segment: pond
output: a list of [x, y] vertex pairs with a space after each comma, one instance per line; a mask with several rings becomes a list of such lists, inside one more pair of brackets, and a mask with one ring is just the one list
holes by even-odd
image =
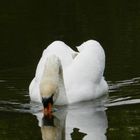
[[[140, 48], [140, 17], [140, 2], [136, 1], [131, 2], [118, 0], [105, 2], [91, 1], [89, 0], [85, 2], [71, 0], [71, 1], [57, 1], [30, 2], [21, 0], [12, 2], [2, 1], [0, 5], [0, 68], [0, 140], [28, 140], [32, 139], [36, 140], [47, 139], [48, 135], [52, 140], [106, 140], [115, 139], [138, 140], [140, 136], [140, 64], [140, 54], [139, 56]], [[74, 47], [89, 39], [95, 39], [100, 42], [104, 49], [106, 54], [106, 67], [104, 76], [108, 83], [109, 87], [109, 97], [98, 99], [93, 101], [75, 104], [70, 106], [55, 107], [54, 115], [49, 118], [43, 117], [40, 104], [30, 104], [28, 89], [31, 80], [34, 76], [35, 70], [43, 49], [53, 41], [56, 40], [62, 40], [74, 49], [76, 48]]]

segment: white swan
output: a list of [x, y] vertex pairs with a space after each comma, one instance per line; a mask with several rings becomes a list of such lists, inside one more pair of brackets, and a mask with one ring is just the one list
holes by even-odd
[[[37, 67], [35, 77], [32, 81], [29, 87], [29, 89], [30, 97], [32, 101], [43, 102], [43, 105], [46, 99], [48, 103], [49, 102], [54, 101], [54, 104], [59, 105], [70, 104], [82, 101], [91, 100], [99, 97], [107, 93], [108, 89], [108, 85], [104, 79], [103, 75], [105, 64], [105, 56], [104, 51], [100, 44], [96, 41], [94, 40], [90, 40], [85, 42], [78, 47], [77, 48], [79, 52], [74, 51], [64, 43], [61, 41], [56, 41], [51, 44], [45, 49]], [[49, 99], [52, 98], [53, 96], [53, 99]]]

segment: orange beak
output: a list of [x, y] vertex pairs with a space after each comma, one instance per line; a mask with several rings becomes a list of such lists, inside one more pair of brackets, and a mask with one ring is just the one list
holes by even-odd
[[44, 106], [43, 112], [45, 116], [49, 115], [50, 116], [52, 112], [53, 100], [53, 96], [52, 96], [48, 98], [44, 97], [43, 96], [42, 100], [43, 108]]
[[50, 103], [49, 102], [47, 107], [44, 107], [43, 112], [45, 116], [53, 114], [52, 113], [52, 104]]

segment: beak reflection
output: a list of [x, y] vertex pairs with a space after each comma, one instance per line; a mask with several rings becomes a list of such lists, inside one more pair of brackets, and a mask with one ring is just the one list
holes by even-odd
[[61, 132], [62, 131], [58, 125], [58, 123], [56, 126], [55, 122], [58, 122], [58, 119], [54, 116], [52, 114], [51, 118], [50, 115], [47, 115], [43, 117], [42, 120], [42, 124], [41, 128], [42, 138], [44, 140], [61, 140], [62, 137]]
[[49, 115], [47, 115], [43, 117], [42, 120], [42, 125], [45, 126], [50, 126], [54, 127], [54, 116], [52, 114], [51, 118]]

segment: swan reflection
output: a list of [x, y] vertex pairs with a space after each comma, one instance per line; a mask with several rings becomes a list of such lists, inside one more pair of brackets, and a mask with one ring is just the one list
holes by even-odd
[[43, 140], [90, 140], [94, 140], [92, 139], [99, 140], [106, 140], [106, 135], [105, 137], [106, 130], [108, 126], [107, 123], [107, 119], [105, 110], [106, 108], [105, 107], [98, 104], [95, 104], [91, 102], [89, 103], [81, 103], [79, 104], [66, 107], [67, 106], [59, 108], [50, 116], [43, 116], [43, 112], [39, 112], [35, 114], [38, 120], [38, 123], [41, 129], [42, 137]]
[[59, 120], [54, 116], [44, 116], [42, 119], [42, 124], [41, 128], [42, 138], [44, 140], [61, 140], [62, 136], [61, 134], [62, 130], [60, 129], [62, 129], [60, 125]]

